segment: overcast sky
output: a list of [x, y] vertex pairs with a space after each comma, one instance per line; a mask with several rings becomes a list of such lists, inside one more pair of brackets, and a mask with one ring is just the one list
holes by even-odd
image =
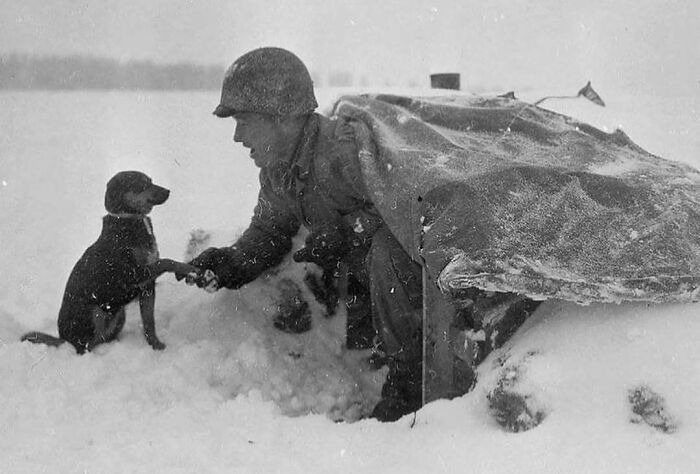
[[186, 61], [227, 65], [245, 51], [261, 46], [282, 46], [295, 52], [322, 78], [333, 70], [348, 70], [357, 80], [372, 84], [416, 82], [425, 86], [431, 72], [461, 72], [463, 85], [494, 89], [543, 88], [568, 91], [591, 79], [599, 90], [630, 89], [644, 93], [700, 95], [700, 2], [696, 0], [509, 0], [213, 0], [207, 1], [165, 0], [0, 0], [0, 53], [27, 52], [46, 54], [87, 54], [124, 59], [148, 59], [160, 62]]

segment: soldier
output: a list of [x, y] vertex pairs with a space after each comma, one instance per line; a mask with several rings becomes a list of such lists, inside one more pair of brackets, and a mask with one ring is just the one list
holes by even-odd
[[422, 285], [421, 266], [410, 257], [389, 230], [373, 204], [373, 198], [365, 185], [359, 163], [355, 136], [356, 128], [364, 125], [346, 118], [328, 118], [313, 111], [318, 107], [309, 72], [300, 59], [290, 52], [279, 48], [265, 47], [248, 52], [235, 61], [225, 73], [220, 103], [213, 113], [220, 118], [232, 117], [235, 122], [234, 140], [250, 150], [250, 157], [260, 169], [260, 188], [258, 200], [250, 226], [232, 246], [208, 249], [190, 263], [196, 266], [214, 271], [222, 287], [235, 289], [255, 279], [265, 271], [279, 264], [292, 247], [292, 239], [303, 225], [309, 232], [304, 248], [294, 254], [294, 260], [312, 262], [331, 272], [346, 267], [356, 294], [369, 294], [373, 323], [387, 357], [389, 372], [382, 390], [382, 398], [371, 415], [381, 421], [393, 421], [421, 407], [422, 349]]

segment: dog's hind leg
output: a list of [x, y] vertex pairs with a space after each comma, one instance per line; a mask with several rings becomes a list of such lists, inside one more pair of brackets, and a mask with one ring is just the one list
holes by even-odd
[[86, 348], [89, 352], [102, 343], [112, 341], [122, 328], [124, 323], [125, 317], [123, 306], [117, 313], [113, 315], [96, 306], [91, 309], [91, 315], [94, 331], [93, 337], [91, 341], [87, 343]]
[[111, 316], [105, 329], [105, 335], [104, 333], [105, 342], [108, 342], [117, 339], [123, 328], [124, 327], [126, 318], [125, 307], [122, 307], [118, 312]]

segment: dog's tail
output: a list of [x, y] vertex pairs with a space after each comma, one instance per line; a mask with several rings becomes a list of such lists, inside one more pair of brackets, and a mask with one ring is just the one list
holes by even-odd
[[21, 337], [20, 341], [26, 341], [34, 343], [42, 343], [51, 346], [55, 347], [59, 346], [67, 341], [50, 335], [45, 333], [39, 332], [29, 332]]

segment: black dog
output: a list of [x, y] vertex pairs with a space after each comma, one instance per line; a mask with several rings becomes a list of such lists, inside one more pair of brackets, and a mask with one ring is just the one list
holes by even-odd
[[105, 197], [105, 205], [108, 215], [104, 216], [102, 232], [97, 241], [86, 250], [73, 269], [67, 283], [58, 319], [59, 338], [35, 331], [24, 335], [21, 340], [57, 346], [67, 341], [71, 343], [80, 354], [91, 350], [99, 344], [117, 339], [125, 323], [125, 305], [138, 297], [145, 338], [154, 349], [164, 349], [165, 345], [156, 337], [154, 317], [155, 293], [155, 278], [166, 272], [172, 272], [182, 276], [198, 271], [195, 267], [168, 259], [160, 259], [150, 220], [147, 216], [155, 205], [163, 204], [169, 198], [169, 190], [154, 184], [147, 175], [136, 171], [125, 171], [117, 174], [108, 181]]

